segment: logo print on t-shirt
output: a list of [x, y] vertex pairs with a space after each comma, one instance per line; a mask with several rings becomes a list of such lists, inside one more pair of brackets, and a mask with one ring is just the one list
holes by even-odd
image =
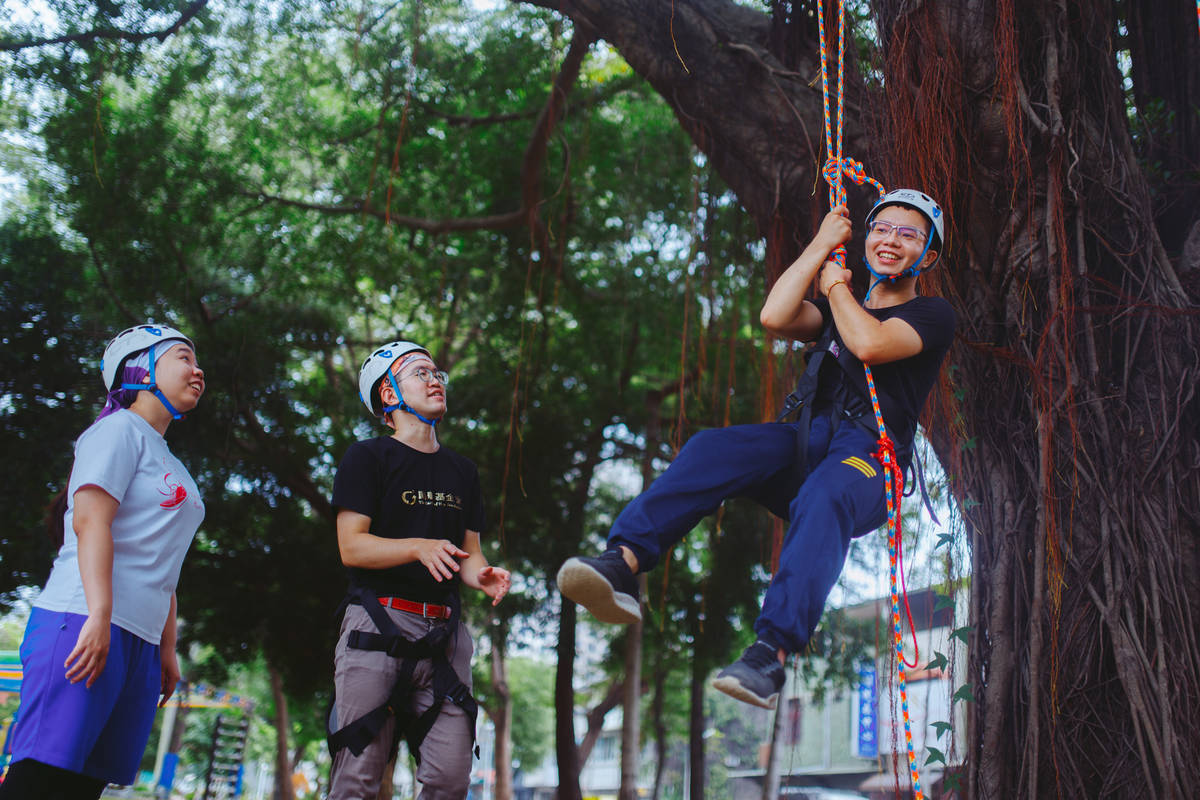
[[172, 482], [170, 479], [172, 473], [166, 473], [163, 478], [165, 489], [158, 489], [159, 493], [168, 497], [160, 503], [160, 507], [173, 510], [181, 506], [187, 498], [187, 491], [182, 485], [176, 482]]
[[404, 490], [401, 495], [402, 502], [406, 505], [421, 505], [445, 508], [450, 508], [461, 512], [463, 503], [461, 498], [449, 492], [421, 490]]

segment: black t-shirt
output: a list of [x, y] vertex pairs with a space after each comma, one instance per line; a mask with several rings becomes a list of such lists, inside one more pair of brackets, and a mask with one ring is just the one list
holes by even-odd
[[[919, 415], [927, 397], [937, 379], [941, 363], [953, 340], [957, 316], [950, 304], [943, 298], [919, 296], [902, 304], [878, 309], [864, 309], [880, 322], [893, 318], [901, 318], [916, 331], [923, 343], [923, 351], [911, 357], [873, 366], [872, 371], [882, 413], [899, 449], [908, 451], [915, 435]], [[846, 408], [872, 415], [861, 362], [849, 352], [834, 325], [833, 336], [836, 347], [842, 352], [842, 366], [829, 356], [823, 360], [818, 375], [818, 391], [814, 406], [818, 410], [837, 398]], [[828, 299], [820, 298], [814, 301], [827, 326], [832, 320]], [[842, 368], [847, 360], [852, 362], [850, 375]]]
[[[415, 538], [444, 539], [461, 548], [466, 530], [482, 532], [485, 521], [478, 472], [474, 462], [442, 445], [435, 453], [423, 453], [387, 436], [353, 443], [346, 451], [335, 476], [332, 503], [336, 511], [350, 510], [371, 517], [370, 534], [391, 539]], [[442, 603], [458, 591], [459, 579], [457, 572], [452, 580], [438, 583], [420, 561], [384, 569], [346, 568], [351, 585], [365, 587], [383, 595], [393, 595], [416, 601]]]

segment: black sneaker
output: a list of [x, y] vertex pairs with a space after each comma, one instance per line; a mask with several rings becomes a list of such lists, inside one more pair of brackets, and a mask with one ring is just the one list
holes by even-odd
[[746, 649], [737, 661], [720, 671], [712, 683], [713, 687], [741, 701], [769, 709], [774, 709], [785, 680], [785, 670], [777, 656], [778, 648], [766, 642], [759, 640]]
[[600, 622], [628, 624], [641, 621], [640, 594], [637, 579], [618, 549], [612, 549], [595, 558], [578, 556], [570, 558], [563, 564], [557, 575], [557, 585], [563, 596], [583, 606]]

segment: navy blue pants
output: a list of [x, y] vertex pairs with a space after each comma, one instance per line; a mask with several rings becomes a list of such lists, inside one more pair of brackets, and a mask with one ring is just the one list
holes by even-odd
[[815, 416], [809, 428], [807, 475], [796, 469], [798, 423], [765, 423], [704, 430], [691, 437], [669, 467], [649, 488], [626, 506], [613, 525], [608, 538], [609, 547], [628, 546], [637, 557], [640, 571], [650, 571], [664, 553], [727, 499], [748, 496], [788, 522], [778, 568], [768, 588], [755, 628], [758, 637], [792, 654], [803, 649], [818, 624], [826, 600], [843, 567], [851, 538], [871, 532], [887, 521], [883, 470], [872, 455], [877, 447], [877, 438], [856, 422]]

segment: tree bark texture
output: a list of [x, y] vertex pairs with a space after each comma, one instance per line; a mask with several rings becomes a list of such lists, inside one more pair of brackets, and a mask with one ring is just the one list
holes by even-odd
[[286, 697], [284, 693], [282, 677], [276, 667], [268, 666], [273, 701], [275, 709], [274, 720], [276, 735], [275, 774], [275, 786], [274, 797], [278, 800], [295, 800], [295, 792], [292, 780], [292, 770], [289, 756], [288, 735], [290, 724]]
[[495, 747], [493, 763], [495, 772], [495, 800], [513, 800], [512, 739], [512, 712], [511, 691], [508, 683], [507, 646], [509, 624], [507, 618], [495, 617], [490, 627], [491, 652], [490, 656], [491, 678], [495, 702], [492, 717], [495, 734]]
[[[641, 721], [640, 704], [642, 692], [642, 668], [644, 624], [641, 619], [629, 627], [625, 645], [625, 676], [622, 703], [623, 708], [620, 765], [621, 777], [617, 800], [636, 800], [639, 796], [638, 781], [640, 758], [640, 731]], [[638, 576], [641, 597], [645, 598], [647, 594], [647, 579], [644, 573]]]
[[559, 620], [559, 635], [556, 650], [555, 702], [555, 749], [559, 781], [557, 796], [560, 800], [582, 800], [579, 776], [581, 766], [574, 730], [574, 716], [575, 700], [573, 680], [576, 645], [577, 606], [573, 603], [564, 601], [561, 605]]
[[703, 700], [709, 672], [706, 662], [702, 659], [695, 659], [692, 663], [689, 685], [689, 734], [688, 738], [689, 766], [687, 778], [688, 797], [698, 800], [706, 797], [705, 788], [707, 770], [704, 734], [706, 723]]
[[[761, 11], [725, 0], [564, 0], [557, 2], [535, 0], [532, 4], [555, 9], [593, 30], [618, 50], [636, 72], [648, 81], [673, 109], [681, 125], [704, 152], [768, 238], [769, 262], [786, 264], [805, 243], [823, 193], [817, 183], [824, 160], [822, 100], [819, 72], [815, 19], [806, 8], [798, 12], [787, 46], [780, 46], [778, 27]], [[863, 124], [867, 96], [852, 59], [847, 70], [847, 96], [843, 152], [865, 154], [869, 149], [868, 131]]]
[[[969, 715], [969, 792], [972, 797], [1200, 797], [1200, 729], [1187, 718], [1200, 704], [1200, 516], [1200, 445], [1197, 440], [1197, 289], [1200, 243], [1196, 194], [1198, 69], [1195, 17], [1186, 2], [1120, 3], [1110, 0], [964, 0], [958, 3], [880, 0], [873, 4], [882, 50], [882, 90], [867, 88], [853, 68], [848, 73], [845, 150], [888, 186], [915, 185], [936, 196], [947, 210], [949, 233], [940, 266], [922, 279], [923, 291], [948, 297], [960, 316], [957, 340], [925, 423], [961, 506], [972, 554], [970, 673], [976, 699]], [[813, 179], [824, 157], [819, 73], [811, 3], [776, 3], [774, 16], [724, 0], [538, 1], [593, 29], [655, 87], [767, 236], [769, 279], [810, 235], [826, 190]], [[1137, 112], [1131, 125], [1116, 49], [1128, 46]], [[1156, 127], [1147, 115], [1160, 105], [1181, 121]], [[852, 217], [861, 220], [863, 195], [851, 192]]]

